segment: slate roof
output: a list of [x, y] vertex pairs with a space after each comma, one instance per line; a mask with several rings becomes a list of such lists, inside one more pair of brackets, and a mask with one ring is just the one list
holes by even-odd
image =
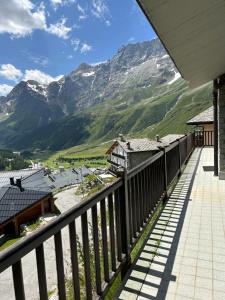
[[42, 169], [35, 173], [27, 177], [22, 180], [22, 186], [26, 188], [30, 188], [36, 190], [48, 191], [52, 191], [68, 186], [81, 183], [83, 181], [84, 177], [92, 173], [89, 169], [84, 166], [83, 167], [75, 169], [71, 169], [65, 170], [62, 172], [47, 174], [46, 173], [44, 169]]
[[188, 125], [196, 125], [205, 124], [209, 124], [214, 122], [213, 110], [213, 106], [210, 107], [193, 118], [188, 121], [187, 122]]
[[164, 137], [160, 138], [160, 140], [163, 144], [167, 144], [167, 145], [171, 144], [177, 140], [178, 140], [184, 137], [186, 135], [180, 134], [169, 134]]
[[45, 169], [35, 170], [28, 172], [23, 172], [23, 170], [19, 171], [5, 172], [0, 172], [0, 188], [4, 186], [9, 184], [9, 178], [14, 176], [14, 182], [18, 178], [22, 178], [22, 186], [27, 189], [33, 189], [31, 190], [50, 192], [67, 186], [81, 183], [83, 181], [84, 177], [92, 173], [89, 169], [83, 166], [81, 168], [65, 170], [63, 172], [53, 173], [47, 175]]
[[[119, 141], [118, 142], [121, 146], [126, 152], [141, 152], [150, 151], [154, 151], [158, 150], [158, 145], [159, 147], [160, 143], [153, 140], [151, 140], [147, 138], [142, 138], [144, 139], [130, 139], [125, 142]], [[128, 143], [130, 143], [130, 147], [128, 147]]]
[[[172, 143], [179, 139], [180, 139], [185, 136], [184, 135], [178, 134], [170, 134], [166, 136], [162, 138], [161, 137], [159, 142], [158, 142], [154, 140], [151, 140], [147, 138], [135, 139], [126, 139], [126, 141], [116, 140], [113, 145], [109, 148], [106, 154], [110, 154], [117, 145], [121, 145], [121, 146], [127, 153], [136, 152], [159, 151], [159, 147], [167, 146]], [[129, 142], [130, 146], [127, 146]]]
[[33, 206], [34, 204], [49, 195], [50, 195], [48, 192], [31, 190], [25, 189], [25, 190], [21, 192], [19, 188], [15, 186], [13, 186], [7, 185], [9, 186], [2, 187], [0, 190], [0, 224], [4, 222], [5, 222], [26, 209]]
[[[0, 224], [8, 220], [21, 212], [26, 209], [33, 206], [37, 202], [43, 198], [51, 194], [51, 192], [60, 188], [82, 182], [85, 176], [86, 176], [92, 172], [84, 166], [83, 167], [75, 169], [66, 170], [55, 174], [50, 174], [48, 175], [44, 169], [36, 170], [30, 173], [26, 172], [0, 172], [0, 182], [5, 185], [0, 187]], [[14, 179], [23, 177], [21, 183], [25, 191], [20, 191], [20, 189], [16, 186], [9, 185], [9, 178], [14, 176]], [[27, 176], [23, 176], [24, 174], [28, 174]]]
[[25, 170], [8, 171], [1, 171], [0, 174], [0, 188], [5, 185], [9, 184], [9, 179], [10, 177], [14, 177], [15, 181], [17, 179], [26, 177], [37, 172], [37, 170], [33, 169], [23, 169]]
[[[134, 152], [140, 152], [153, 151], [157, 151], [160, 144], [160, 143], [153, 140], [151, 140], [147, 138], [143, 138], [141, 139], [126, 139], [126, 141], [116, 140], [112, 145], [107, 151], [106, 154], [110, 154], [114, 149], [116, 147], [119, 145], [123, 148], [125, 152], [129, 153]], [[129, 142], [129, 147], [128, 145]]]

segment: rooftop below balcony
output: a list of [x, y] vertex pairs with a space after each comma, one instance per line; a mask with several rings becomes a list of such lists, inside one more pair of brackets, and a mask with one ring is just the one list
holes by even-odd
[[185, 169], [151, 233], [145, 242], [140, 253], [128, 275], [126, 276], [120, 291], [119, 291], [117, 299], [151, 299], [160, 300], [197, 299], [208, 300], [213, 299], [217, 300], [224, 299], [225, 291], [225, 199], [225, 183], [213, 175], [213, 148], [209, 147], [195, 149]]

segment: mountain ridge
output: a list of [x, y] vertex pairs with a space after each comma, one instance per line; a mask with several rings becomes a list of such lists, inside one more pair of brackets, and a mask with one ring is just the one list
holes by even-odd
[[175, 105], [188, 88], [187, 83], [181, 79], [172, 61], [158, 39], [146, 42], [131, 44], [121, 47], [111, 59], [105, 62], [95, 65], [83, 63], [77, 68], [57, 81], [52, 82], [48, 85], [42, 85], [35, 81], [20, 82], [6, 97], [0, 98], [0, 136], [0, 146], [18, 149], [33, 149], [37, 148], [44, 149], [50, 148], [56, 150], [94, 140], [104, 140], [115, 137], [119, 132], [130, 134], [145, 132], [145, 128], [153, 126], [163, 120], [168, 111], [173, 109]]

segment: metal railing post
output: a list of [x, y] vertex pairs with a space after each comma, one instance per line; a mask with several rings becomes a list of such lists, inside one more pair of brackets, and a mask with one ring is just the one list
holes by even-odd
[[167, 161], [166, 148], [164, 147], [160, 147], [160, 150], [162, 150], [164, 154], [163, 156], [164, 166], [164, 193], [163, 204], [165, 204], [168, 199], [168, 194], [167, 190], [168, 184], [167, 167]]
[[180, 148], [181, 142], [180, 144], [180, 139], [178, 139], [179, 147], [178, 145], [179, 157], [179, 171], [178, 176], [182, 175], [181, 174], [181, 169], [182, 165], [181, 158], [181, 148], [180, 150], [181, 146]]
[[130, 227], [129, 218], [129, 207], [128, 190], [128, 186], [127, 171], [128, 170], [124, 169], [123, 178], [123, 184], [120, 189], [120, 194], [121, 208], [120, 212], [121, 228], [121, 239], [122, 253], [126, 255], [125, 256], [126, 260], [121, 272], [122, 279], [124, 277], [128, 270], [131, 264], [130, 249], [130, 230], [129, 225]]

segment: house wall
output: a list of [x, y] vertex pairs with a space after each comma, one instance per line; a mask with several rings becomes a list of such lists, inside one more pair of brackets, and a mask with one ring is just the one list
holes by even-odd
[[[117, 147], [115, 147], [113, 151], [110, 155], [109, 159], [110, 161], [115, 163], [123, 167], [128, 167], [127, 162], [127, 154], [119, 144]], [[124, 158], [116, 156], [117, 155], [113, 155], [113, 154], [117, 154], [123, 156], [124, 156]]]
[[141, 152], [129, 153], [128, 159], [129, 163], [129, 169], [131, 169], [138, 165], [144, 161], [148, 159], [158, 152], [159, 151], [150, 151], [146, 152]]
[[204, 131], [214, 131], [214, 125], [212, 124], [203, 124], [203, 127]]

